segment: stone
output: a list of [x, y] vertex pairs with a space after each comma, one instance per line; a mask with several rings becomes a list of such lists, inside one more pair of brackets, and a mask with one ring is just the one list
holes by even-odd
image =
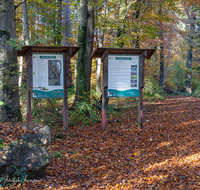
[[[15, 177], [15, 172], [20, 169], [21, 171], [21, 168], [23, 172], [27, 174], [27, 179], [40, 179], [46, 176], [46, 169], [50, 162], [51, 158], [51, 157], [48, 151], [51, 141], [51, 131], [49, 127], [45, 126], [38, 125], [32, 130], [38, 130], [37, 134], [28, 133], [25, 135], [20, 136], [18, 140], [12, 141], [8, 147], [0, 147], [0, 177], [7, 178], [11, 178]], [[28, 129], [32, 126], [28, 124], [25, 125]]]

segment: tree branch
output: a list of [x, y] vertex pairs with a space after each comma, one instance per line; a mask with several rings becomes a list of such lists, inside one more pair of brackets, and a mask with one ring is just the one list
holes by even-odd
[[22, 2], [15, 6], [15, 10], [16, 9], [21, 5], [27, 1], [28, 0], [23, 0]]

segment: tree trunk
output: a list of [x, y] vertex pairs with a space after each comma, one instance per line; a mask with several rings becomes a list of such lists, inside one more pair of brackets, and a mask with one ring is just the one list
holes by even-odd
[[[23, 8], [23, 33], [22, 38], [25, 42], [25, 45], [29, 45], [29, 33], [28, 18], [27, 7], [27, 3], [26, 1], [22, 4]], [[19, 70], [19, 87], [21, 87], [22, 82], [23, 64], [23, 58], [21, 55], [20, 59]]]
[[[97, 58], [96, 63], [96, 92], [100, 94], [101, 92], [101, 58]], [[104, 32], [101, 30], [100, 31], [99, 46], [99, 47], [103, 47]]]
[[29, 34], [28, 21], [27, 6], [27, 2], [24, 2], [23, 5], [23, 40], [25, 40], [25, 45], [29, 45]]
[[89, 6], [88, 8], [88, 12], [89, 16], [87, 20], [87, 36], [86, 53], [86, 90], [87, 98], [87, 102], [90, 102], [90, 92], [91, 76], [92, 59], [91, 57], [93, 50], [94, 34], [94, 10], [93, 12], [94, 7], [93, 6]]
[[[162, 23], [160, 20], [159, 24], [160, 30], [159, 34], [160, 32], [160, 71], [159, 75], [160, 73], [159, 80], [159, 88], [162, 89], [163, 89], [164, 85], [164, 64], [165, 66], [164, 61], [164, 42], [163, 42], [164, 40], [162, 27]], [[160, 7], [160, 9], [158, 11], [159, 16], [162, 16], [162, 6], [163, 6], [161, 2]]]
[[[97, 58], [96, 61], [96, 92], [100, 94], [101, 94], [101, 58]], [[99, 32], [100, 32], [99, 41], [99, 47], [103, 47], [104, 33], [102, 29], [100, 27]], [[102, 11], [103, 15], [107, 15], [106, 14], [107, 0], [104, 0], [103, 5], [103, 9]]]
[[160, 42], [160, 71], [159, 84], [159, 88], [162, 89], [163, 89], [164, 85], [164, 46], [163, 42]]
[[187, 54], [187, 64], [186, 79], [186, 92], [191, 94], [192, 91], [191, 86], [192, 75], [191, 72], [192, 58], [192, 54], [193, 48], [191, 45], [189, 51]]
[[188, 41], [189, 51], [187, 53], [187, 63], [186, 67], [187, 65], [186, 78], [186, 92], [190, 93], [191, 95], [192, 91], [191, 87], [192, 75], [192, 66], [191, 68], [192, 64], [193, 50], [193, 44], [195, 44], [194, 39], [194, 35], [196, 30], [195, 23], [196, 18], [197, 20], [196, 14], [192, 11], [194, 11], [193, 8], [194, 8], [193, 5], [190, 7], [191, 11], [190, 13], [186, 8], [185, 10], [188, 17], [188, 20], [190, 20], [189, 37]]
[[83, 101], [85, 96], [86, 96], [86, 57], [86, 49], [87, 31], [87, 1], [85, 0], [80, 0], [80, 22], [78, 34], [78, 42], [81, 47], [81, 48], [78, 53], [78, 61], [77, 65], [78, 75], [78, 81], [76, 90], [76, 94], [75, 103], [78, 101], [79, 102]]
[[19, 98], [18, 85], [18, 74], [17, 57], [17, 53], [16, 49], [10, 47], [7, 43], [10, 38], [16, 38], [15, 19], [15, 15], [14, 0], [1, 0], [0, 3], [0, 60], [1, 68], [0, 75], [1, 79], [0, 88], [0, 100], [4, 102], [3, 106], [1, 108], [1, 121], [4, 122], [16, 122], [18, 119], [20, 112]]
[[58, 0], [58, 19], [57, 20], [58, 26], [57, 30], [58, 32], [57, 37], [58, 35], [57, 44], [60, 45], [61, 43], [61, 34], [62, 20], [62, 0]]
[[[70, 5], [70, 0], [63, 0], [63, 29], [64, 27], [63, 34], [63, 46], [70, 46], [70, 10], [69, 3]], [[72, 80], [71, 65], [69, 65], [69, 75], [70, 85], [72, 85]]]
[[[64, 27], [63, 34], [63, 46], [69, 46], [70, 44], [70, 10], [69, 5], [70, 1], [68, 0], [63, 0], [63, 29]], [[68, 5], [65, 4], [67, 3]]]

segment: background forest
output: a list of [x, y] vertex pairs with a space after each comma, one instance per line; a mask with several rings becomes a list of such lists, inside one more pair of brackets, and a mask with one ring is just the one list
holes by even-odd
[[[82, 0], [69, 2], [69, 0], [33, 0], [29, 1], [14, 0], [15, 7], [16, 29], [16, 38], [12, 39], [8, 42], [11, 46], [19, 49], [26, 45], [46, 45], [50, 46], [75, 45], [81, 45], [81, 49], [78, 54], [72, 59], [71, 66], [71, 76], [70, 101], [72, 108], [76, 107], [82, 113], [95, 116], [94, 109], [94, 103], [100, 110], [101, 100], [101, 84], [102, 80], [101, 75], [102, 67], [100, 59], [90, 59], [92, 52], [95, 47], [146, 48], [158, 49], [152, 57], [145, 65], [145, 86], [144, 93], [147, 98], [162, 98], [163, 93], [175, 94], [200, 95], [200, 18], [200, 2], [197, 0], [168, 0], [164, 1], [154, 0], [124, 0], [116, 1], [112, 0], [90, 1]], [[41, 120], [40, 106], [48, 105], [48, 109], [59, 118], [60, 116], [59, 112], [61, 108], [56, 107], [62, 100], [53, 99], [41, 100], [33, 100], [34, 107], [33, 114], [35, 121]], [[26, 106], [23, 102], [25, 101], [25, 81], [24, 79], [25, 69], [21, 58], [19, 58], [19, 81], [22, 116], [25, 116]], [[75, 109], [71, 109], [71, 116], [77, 116]], [[73, 123], [73, 117], [71, 117], [71, 123]], [[55, 121], [55, 117], [51, 120]]]

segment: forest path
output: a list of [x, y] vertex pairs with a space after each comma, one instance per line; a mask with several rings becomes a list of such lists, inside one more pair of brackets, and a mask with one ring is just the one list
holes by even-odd
[[102, 131], [100, 123], [95, 124], [84, 127], [78, 126], [72, 127], [66, 134], [65, 139], [57, 139], [51, 146], [51, 152], [56, 152], [61, 154], [53, 157], [49, 167], [47, 169], [47, 180], [41, 180], [35, 183], [29, 182], [25, 182], [24, 189], [93, 189], [173, 189], [200, 189], [200, 98], [181, 96], [175, 96], [173, 97], [166, 97], [166, 100], [159, 100], [152, 102], [144, 101], [144, 128], [140, 130], [137, 127], [137, 109], [128, 109], [121, 110], [119, 116], [107, 119], [107, 129]]

